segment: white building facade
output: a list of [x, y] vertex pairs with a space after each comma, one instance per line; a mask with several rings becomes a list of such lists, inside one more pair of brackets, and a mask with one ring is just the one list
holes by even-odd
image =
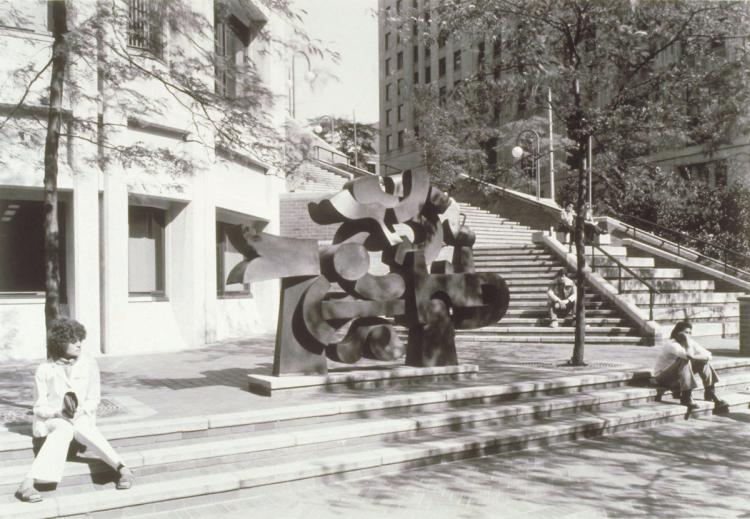
[[[90, 354], [126, 354], [178, 350], [275, 331], [277, 321], [278, 280], [226, 287], [224, 280], [233, 266], [243, 259], [225, 237], [226, 224], [245, 224], [277, 235], [279, 226], [279, 195], [286, 191], [283, 171], [271, 162], [221, 143], [216, 129], [203, 122], [196, 123], [195, 109], [164, 83], [141, 76], [124, 85], [109, 80], [95, 64], [119, 57], [95, 40], [87, 50], [74, 49], [66, 79], [77, 88], [66, 93], [59, 163], [61, 262], [61, 294], [63, 312], [83, 323], [89, 333], [84, 347]], [[6, 86], [0, 90], [0, 114], [5, 121], [0, 133], [0, 359], [42, 358], [45, 354], [43, 216], [44, 137], [46, 130], [46, 89], [49, 85], [48, 70], [32, 86], [21, 107], [17, 105], [30, 81], [18, 69], [41, 70], [50, 57], [52, 43], [45, 1], [19, 2], [0, 0], [0, 46], [2, 75]], [[213, 25], [214, 34], [204, 35], [204, 49], [225, 52], [238, 67], [252, 60], [269, 87], [283, 93], [285, 70], [274, 71], [267, 43], [254, 42], [252, 32], [275, 23], [269, 15], [248, 1], [222, 1], [222, 11], [213, 0], [195, 0], [188, 4]], [[138, 9], [147, 13], [151, 2], [117, 0], [131, 17], [130, 24], [101, 37], [126, 40], [130, 50], [142, 51], [144, 71], [175, 65], [170, 60], [185, 59], [184, 34], [169, 33], [172, 24], [162, 19], [159, 56], [148, 56], [153, 37], [137, 25]], [[69, 27], [95, 15], [96, 0], [70, 2]], [[147, 152], [143, 161], [125, 161], [112, 151], [119, 146], [168, 151], [168, 156]], [[233, 95], [243, 87], [217, 75], [200, 78]], [[159, 108], [133, 107], [122, 101], [132, 90]]]

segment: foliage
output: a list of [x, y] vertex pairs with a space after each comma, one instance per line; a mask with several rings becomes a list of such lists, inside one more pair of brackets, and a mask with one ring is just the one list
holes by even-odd
[[[355, 125], [353, 121], [347, 119], [328, 116], [319, 116], [307, 120], [318, 136], [346, 155], [349, 159], [351, 165], [358, 163], [360, 168], [364, 169], [368, 155], [376, 154], [375, 141], [378, 131], [374, 124], [356, 122], [356, 145], [355, 147], [354, 131]], [[334, 133], [330, 132], [333, 128]]]
[[[562, 128], [564, 161], [575, 170], [581, 163], [588, 134], [595, 136], [595, 154], [606, 154], [607, 163], [599, 173], [604, 179], [606, 203], [613, 203], [619, 196], [628, 177], [642, 169], [638, 158], [661, 149], [702, 143], [711, 149], [735, 137], [743, 111], [750, 101], [750, 90], [746, 86], [750, 62], [747, 45], [740, 37], [744, 34], [749, 12], [744, 2], [680, 1], [653, 2], [580, 0], [565, 2], [545, 0], [479, 0], [471, 2], [447, 0], [431, 13], [431, 21], [454, 39], [454, 47], [470, 48], [478, 62], [479, 71], [468, 78], [441, 103], [435, 82], [416, 92], [424, 106], [418, 121], [421, 130], [427, 119], [440, 122], [438, 131], [421, 131], [418, 140], [426, 149], [461, 144], [462, 153], [453, 153], [435, 154], [439, 173], [461, 171], [481, 175], [487, 167], [466, 159], [474, 153], [481, 155], [491, 143], [501, 143], [515, 138], [514, 130], [501, 123], [543, 115], [547, 108], [546, 90], [551, 87], [556, 128]], [[411, 12], [405, 16], [422, 27], [421, 39], [436, 40], [425, 24], [423, 13]], [[498, 165], [509, 162], [507, 150], [498, 148]], [[580, 97], [575, 96], [578, 82]]]

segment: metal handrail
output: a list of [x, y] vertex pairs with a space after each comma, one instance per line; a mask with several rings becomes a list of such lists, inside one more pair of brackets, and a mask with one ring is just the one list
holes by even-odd
[[649, 283], [642, 277], [629, 267], [625, 265], [617, 258], [603, 249], [598, 244], [593, 244], [591, 251], [591, 268], [594, 273], [596, 269], [595, 254], [595, 249], [597, 249], [609, 259], [615, 262], [618, 268], [618, 293], [622, 293], [622, 271], [623, 269], [644, 285], [649, 289], [649, 320], [653, 322], [653, 317], [654, 295], [663, 293]]
[[675, 242], [652, 233], [654, 232], [645, 231], [625, 222], [622, 223], [633, 230], [633, 237], [636, 238], [638, 232], [652, 236], [660, 240], [664, 243], [672, 244], [677, 250], [677, 255], [680, 256], [681, 249], [685, 249], [695, 255], [723, 266], [725, 274], [730, 267], [735, 273], [740, 272], [750, 277], [750, 273], [727, 262], [727, 253], [732, 254], [750, 264], [750, 256], [744, 254], [740, 252], [697, 238], [695, 238], [684, 232], [669, 228], [639, 217], [630, 215], [622, 215], [614, 213], [619, 219], [632, 219], [650, 226], [673, 234], [686, 239], [686, 241], [705, 245], [724, 251], [723, 261], [719, 259], [686, 247], [679, 241]]
[[[338, 156], [343, 158], [343, 160], [339, 162], [350, 166], [350, 160], [347, 155], [337, 151], [331, 150], [317, 145], [313, 147], [315, 154], [315, 159], [332, 164], [336, 164], [333, 157]], [[321, 158], [321, 151], [326, 153], [330, 155], [330, 160], [325, 160]]]

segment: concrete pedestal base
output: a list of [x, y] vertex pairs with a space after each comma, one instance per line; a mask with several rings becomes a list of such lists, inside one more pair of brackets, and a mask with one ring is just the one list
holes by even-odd
[[248, 388], [250, 392], [266, 396], [271, 396], [277, 394], [290, 394], [294, 392], [333, 392], [351, 389], [386, 387], [396, 385], [405, 385], [442, 380], [461, 380], [475, 377], [478, 372], [478, 365], [465, 365], [425, 368], [410, 367], [401, 365], [382, 366], [353, 370], [349, 369], [340, 371], [332, 370], [326, 375], [314, 376], [286, 376], [278, 377], [267, 375], [248, 375]]

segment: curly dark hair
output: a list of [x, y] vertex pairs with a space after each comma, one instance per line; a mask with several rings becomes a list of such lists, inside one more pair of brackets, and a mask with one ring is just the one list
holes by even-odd
[[692, 325], [689, 321], [686, 320], [676, 323], [669, 337], [673, 340], [677, 340], [678, 336], [687, 329], [692, 330]]
[[66, 318], [58, 318], [49, 323], [47, 330], [47, 356], [54, 361], [64, 356], [69, 344], [81, 341], [86, 338], [86, 331], [83, 325], [74, 319]]

